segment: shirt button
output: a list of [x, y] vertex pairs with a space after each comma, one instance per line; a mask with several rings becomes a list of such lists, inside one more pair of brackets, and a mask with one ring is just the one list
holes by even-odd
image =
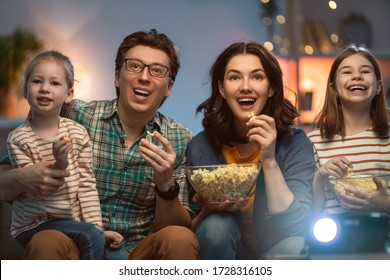
[[124, 139], [122, 137], [120, 141], [123, 145], [124, 142]]
[[128, 168], [126, 167], [124, 167], [125, 172]]
[[116, 215], [116, 213], [112, 213], [112, 217], [115, 217]]

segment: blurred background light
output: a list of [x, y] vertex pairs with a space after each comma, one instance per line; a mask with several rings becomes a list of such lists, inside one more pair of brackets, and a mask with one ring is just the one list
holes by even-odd
[[337, 9], [337, 3], [334, 1], [329, 1], [328, 4], [330, 8], [334, 10]]

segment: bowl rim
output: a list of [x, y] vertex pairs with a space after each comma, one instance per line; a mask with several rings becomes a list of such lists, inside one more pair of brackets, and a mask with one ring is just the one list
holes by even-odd
[[341, 181], [346, 180], [346, 181], [350, 180], [363, 179], [367, 179], [375, 177], [378, 178], [389, 178], [390, 180], [390, 173], [376, 174], [360, 173], [353, 174], [353, 175], [349, 177], [342, 177], [338, 178], [333, 176], [329, 176], [328, 179], [328, 181], [335, 181], [339, 180]]
[[222, 164], [206, 165], [186, 165], [185, 168], [213, 168], [218, 167], [235, 166], [261, 166], [261, 162], [257, 162], [259, 163], [247, 163], [243, 164], [237, 163]]

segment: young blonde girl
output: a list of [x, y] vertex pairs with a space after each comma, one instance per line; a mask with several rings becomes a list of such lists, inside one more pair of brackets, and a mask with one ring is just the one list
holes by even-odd
[[100, 205], [92, 164], [91, 143], [87, 132], [84, 127], [69, 119], [59, 116], [63, 104], [71, 101], [74, 90], [74, 71], [70, 59], [58, 51], [46, 51], [39, 54], [30, 62], [25, 70], [23, 92], [30, 106], [29, 117], [25, 122], [10, 133], [7, 142], [7, 147], [11, 162], [14, 167], [22, 167], [44, 161], [49, 162], [53, 169], [67, 170], [69, 175], [58, 189], [54, 188], [43, 195], [24, 192], [12, 202], [13, 208], [12, 214], [11, 233], [27, 250], [30, 240], [43, 231], [52, 230], [58, 230], [72, 238], [80, 253], [80, 259], [103, 259], [106, 238], [112, 241], [111, 246], [119, 247], [123, 238], [120, 234], [110, 231], [103, 232]]

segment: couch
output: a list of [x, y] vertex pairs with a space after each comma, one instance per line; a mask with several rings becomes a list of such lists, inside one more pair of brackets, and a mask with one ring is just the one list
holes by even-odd
[[[12, 206], [8, 203], [0, 200], [0, 260], [9, 260], [22, 259], [22, 255], [23, 249], [17, 241], [11, 237], [10, 232], [10, 227]], [[13, 120], [9, 119], [0, 119], [0, 158], [7, 154], [6, 145], [6, 140], [9, 132], [11, 131], [23, 121], [18, 119]]]

